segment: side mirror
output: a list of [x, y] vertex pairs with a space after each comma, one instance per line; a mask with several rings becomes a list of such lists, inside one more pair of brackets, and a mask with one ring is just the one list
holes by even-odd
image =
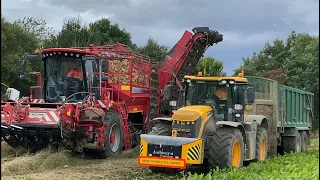
[[246, 90], [246, 95], [247, 103], [249, 104], [253, 104], [254, 102], [255, 96], [255, 92], [253, 87], [248, 87]]
[[40, 56], [36, 55], [31, 55], [25, 54], [27, 55], [22, 56], [20, 60], [21, 64], [21, 72], [20, 79], [23, 80], [25, 76], [26, 66], [26, 62], [27, 60], [32, 61], [40, 61], [42, 58]]
[[172, 88], [171, 85], [166, 85], [164, 91], [164, 95], [163, 99], [165, 100], [169, 100], [171, 97], [171, 92]]
[[178, 90], [178, 100], [177, 107], [179, 108], [185, 106], [185, 90]]

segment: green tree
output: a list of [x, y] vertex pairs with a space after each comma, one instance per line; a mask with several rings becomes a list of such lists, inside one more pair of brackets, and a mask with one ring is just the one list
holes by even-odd
[[23, 29], [30, 33], [33, 33], [38, 38], [40, 47], [38, 48], [43, 48], [44, 43], [45, 41], [50, 39], [54, 34], [53, 28], [52, 27], [48, 27], [46, 21], [43, 19], [35, 19], [32, 17], [24, 17], [24, 18], [14, 21], [14, 24], [21, 26]]
[[208, 56], [209, 57], [205, 57], [201, 58], [198, 64], [197, 69], [200, 73], [200, 70], [203, 74], [213, 76], [226, 76], [226, 72], [223, 71], [223, 61], [221, 61], [217, 60], [212, 57]]
[[265, 46], [259, 53], [253, 53], [252, 57], [243, 58], [243, 62], [239, 69], [234, 70], [235, 75], [243, 69], [245, 75], [263, 76], [264, 77], [276, 80], [280, 83], [307, 91], [313, 92], [315, 96], [314, 101], [315, 106], [314, 110], [315, 120], [313, 123], [313, 127], [317, 129], [319, 122], [319, 46], [319, 36], [312, 36], [303, 33], [297, 34], [293, 31], [288, 37], [285, 43], [281, 40], [275, 40], [272, 45], [267, 42]]
[[55, 36], [51, 36], [50, 39], [45, 42], [45, 47], [81, 47], [79, 46], [85, 47], [91, 44], [98, 45], [104, 45], [119, 42], [129, 46], [133, 46], [131, 39], [131, 35], [124, 29], [121, 30], [117, 24], [112, 24], [108, 19], [104, 18], [101, 19], [89, 24], [89, 26], [86, 25], [80, 15], [75, 17], [66, 18], [63, 23], [61, 31]]
[[55, 36], [51, 36], [50, 40], [45, 42], [45, 47], [63, 47], [68, 48], [66, 47], [84, 46], [88, 46], [90, 42], [90, 35], [88, 27], [83, 23], [83, 19], [79, 16], [75, 16], [77, 17], [68, 18], [64, 19], [64, 23], [63, 23], [61, 31]]
[[313, 128], [319, 128], [319, 36], [317, 37], [312, 36], [305, 34], [298, 34], [295, 40], [290, 60], [285, 64], [287, 83], [287, 85], [295, 87], [304, 90], [309, 91], [314, 93], [314, 104], [315, 106], [314, 111], [314, 115], [316, 120], [313, 124]]
[[92, 35], [92, 41], [94, 44], [101, 45], [109, 44], [119, 42], [126, 45], [130, 46], [134, 45], [133, 44], [131, 40], [131, 35], [124, 29], [120, 29], [118, 24], [111, 24], [110, 20], [106, 18], [103, 18], [93, 23], [89, 23], [89, 30]]
[[[54, 36], [54, 32], [52, 27], [48, 27], [46, 21], [43, 19], [36, 19], [32, 17], [24, 17], [24, 18], [14, 21], [14, 24], [19, 26], [29, 33], [34, 34], [37, 38], [39, 43], [39, 47], [36, 48], [44, 48], [44, 46], [46, 42], [51, 40], [52, 39], [50, 38]], [[30, 62], [29, 64], [32, 70], [34, 71], [41, 72], [43, 75], [43, 62], [41, 61], [36, 61], [34, 62]]]
[[168, 48], [167, 46], [159, 45], [157, 41], [150, 37], [147, 41], [147, 43], [146, 44], [135, 49], [135, 50], [144, 55], [146, 55], [150, 57], [152, 62], [159, 62], [163, 60], [164, 58], [168, 53]]
[[[29, 76], [24, 80], [20, 80], [19, 76], [21, 72], [20, 65], [20, 59], [24, 54], [33, 52], [39, 46], [39, 42], [37, 37], [34, 33], [26, 31], [21, 25], [15, 23], [11, 23], [5, 20], [5, 19], [2, 15], [1, 20], [1, 82], [6, 84], [10, 87], [18, 88], [22, 95], [28, 95], [29, 87], [36, 84], [33, 77]], [[27, 67], [27, 73], [31, 71], [30, 65]]]

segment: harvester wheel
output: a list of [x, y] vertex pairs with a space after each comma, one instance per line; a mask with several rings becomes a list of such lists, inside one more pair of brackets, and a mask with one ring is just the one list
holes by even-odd
[[[148, 134], [151, 135], [167, 136], [171, 136], [172, 130], [172, 124], [168, 122], [161, 122], [160, 120], [160, 122], [156, 124]], [[164, 173], [174, 171], [171, 169], [169, 169], [157, 167], [149, 167], [150, 170], [154, 173]]]
[[267, 157], [267, 148], [268, 150], [267, 143], [268, 145], [267, 133], [266, 129], [262, 127], [258, 127], [256, 135], [256, 161], [265, 161]]
[[296, 152], [301, 152], [301, 137], [299, 132], [296, 136], [287, 136], [283, 137], [283, 150], [285, 153]]
[[218, 128], [215, 133], [211, 136], [208, 137], [208, 152], [207, 152], [209, 165], [212, 168], [217, 168], [217, 167], [221, 169], [229, 167], [235, 167], [239, 168], [243, 166], [244, 152], [244, 145], [243, 138], [242, 134], [239, 129], [227, 127], [221, 127], [223, 128]]
[[100, 158], [105, 158], [117, 156], [121, 154], [122, 153], [123, 141], [123, 135], [121, 123], [121, 117], [116, 111], [110, 110], [106, 112], [106, 115], [104, 120], [106, 123], [105, 143], [105, 146], [101, 153]]
[[306, 132], [304, 131], [300, 131], [301, 141], [301, 152], [303, 152], [307, 151], [308, 143], [308, 136]]

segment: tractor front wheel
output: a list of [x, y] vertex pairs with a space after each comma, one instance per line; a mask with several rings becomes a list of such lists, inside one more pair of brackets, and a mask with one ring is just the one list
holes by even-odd
[[100, 158], [104, 158], [113, 157], [120, 155], [122, 153], [123, 143], [123, 135], [121, 123], [121, 118], [119, 114], [115, 111], [109, 110], [111, 111], [106, 111], [106, 115], [105, 116], [104, 121], [106, 125], [105, 134], [105, 140], [104, 147], [101, 153]]
[[208, 151], [206, 153], [208, 157], [209, 166], [212, 168], [216, 168], [223, 169], [229, 167], [234, 167], [239, 168], [243, 166], [244, 152], [244, 145], [243, 138], [242, 134], [240, 130], [236, 128], [224, 127], [220, 128], [219, 127], [213, 135], [208, 137], [208, 145], [207, 143], [208, 149], [207, 147]]

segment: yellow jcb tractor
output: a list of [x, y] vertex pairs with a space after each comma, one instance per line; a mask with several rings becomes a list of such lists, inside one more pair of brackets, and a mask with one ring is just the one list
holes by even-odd
[[[149, 134], [141, 134], [140, 154], [138, 158], [138, 166], [148, 166], [152, 171], [156, 172], [164, 170], [168, 168], [185, 169], [190, 165], [204, 165], [211, 168], [242, 167], [244, 161], [262, 161], [266, 159], [267, 155], [267, 137], [268, 121], [266, 117], [262, 115], [248, 115], [246, 112], [251, 110], [254, 99], [254, 89], [245, 77], [208, 77], [199, 75], [197, 76], [185, 76], [183, 82], [184, 90], [180, 93], [178, 101], [170, 102], [171, 106], [177, 107], [171, 118], [154, 118], [155, 124]], [[170, 92], [170, 88], [166, 88], [165, 94]]]

